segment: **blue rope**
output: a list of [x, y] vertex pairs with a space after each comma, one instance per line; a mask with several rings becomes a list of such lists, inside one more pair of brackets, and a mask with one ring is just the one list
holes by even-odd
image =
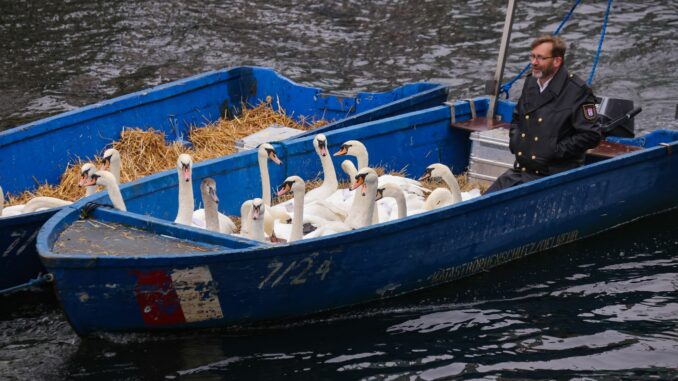
[[608, 0], [608, 3], [601, 31], [601, 35], [597, 51], [591, 72], [587, 81], [587, 84], [590, 86], [592, 82], [600, 55], [601, 52], [607, 25], [609, 15], [612, 3], [612, 0]]
[[[506, 94], [506, 98], [509, 99], [509, 91], [513, 84], [524, 75], [524, 74], [530, 67], [532, 63], [528, 63], [513, 79], [506, 83], [501, 86], [499, 94]], [[554, 36], [558, 35], [565, 24], [569, 19], [581, 1], [582, 0], [576, 0], [570, 10], [553, 33], [552, 35]]]
[[47, 274], [42, 274], [38, 275], [35, 279], [32, 279], [27, 282], [26, 283], [11, 287], [6, 289], [0, 290], [0, 296], [7, 295], [11, 293], [16, 292], [23, 289], [35, 286], [41, 286], [45, 284], [49, 283], [53, 281], [53, 275], [49, 273]]

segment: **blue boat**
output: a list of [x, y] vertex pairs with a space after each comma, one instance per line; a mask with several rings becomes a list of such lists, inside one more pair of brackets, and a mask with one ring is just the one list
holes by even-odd
[[[111, 203], [104, 192], [64, 208], [43, 226], [36, 242], [43, 264], [54, 275], [56, 293], [72, 327], [81, 335], [105, 331], [143, 331], [246, 326], [311, 315], [409, 293], [453, 281], [526, 256], [578, 240], [631, 221], [678, 206], [678, 155], [672, 154], [678, 147], [678, 131], [656, 131], [636, 141], [620, 139], [615, 143], [629, 148], [629, 152], [603, 160], [592, 158], [587, 165], [526, 184], [409, 217], [328, 236], [280, 244], [266, 243], [175, 224], [179, 180], [175, 171], [167, 171], [120, 187], [128, 212], [97, 205]], [[472, 145], [470, 130], [451, 126], [452, 118], [457, 123], [471, 118], [470, 102], [460, 102], [325, 132], [330, 152], [338, 151], [342, 143], [355, 138], [369, 148], [370, 160], [390, 170], [406, 169], [410, 176], [421, 176], [431, 163], [446, 163], [457, 174], [467, 169]], [[221, 212], [237, 216], [241, 202], [261, 194], [256, 152], [245, 152], [197, 164], [193, 169], [194, 187], [209, 176], [219, 184]], [[285, 165], [271, 168], [271, 184], [280, 184], [290, 175], [313, 178], [321, 168], [310, 135], [272, 145]], [[500, 100], [497, 112], [503, 120], [510, 120], [513, 103]], [[73, 237], [88, 237], [80, 249], [59, 249]], [[485, 115], [489, 102], [486, 97], [473, 100], [477, 116]], [[133, 235], [130, 241], [114, 241], [110, 236]], [[631, 149], [631, 144], [645, 145]]]
[[[17, 194], [36, 187], [36, 182], [56, 184], [69, 163], [78, 158], [91, 158], [103, 151], [107, 145], [119, 138], [124, 127], [151, 128], [163, 132], [169, 141], [181, 140], [188, 132], [191, 126], [201, 126], [225, 116], [239, 115], [243, 102], [253, 106], [270, 99], [275, 110], [280, 107], [297, 120], [328, 120], [330, 124], [319, 129], [324, 131], [442, 104], [447, 100], [447, 88], [438, 84], [421, 82], [405, 85], [386, 92], [361, 92], [353, 96], [331, 95], [320, 89], [297, 84], [266, 67], [238, 67], [232, 69], [209, 72], [95, 104], [24, 125], [0, 133], [0, 183], [5, 193]], [[0, 290], [24, 284], [44, 271], [35, 248], [35, 241], [39, 228], [59, 210], [57, 208], [13, 217], [0, 218]]]

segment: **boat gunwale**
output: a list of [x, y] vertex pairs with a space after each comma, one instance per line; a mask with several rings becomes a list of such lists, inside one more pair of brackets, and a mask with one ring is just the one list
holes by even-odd
[[[159, 102], [170, 98], [223, 82], [236, 80], [242, 76], [241, 70], [255, 69], [272, 73], [282, 81], [288, 83], [293, 86], [303, 88], [315, 92], [317, 96], [329, 97], [356, 98], [375, 95], [393, 93], [410, 85], [423, 85], [431, 88], [413, 94], [398, 100], [398, 102], [406, 100], [418, 95], [438, 91], [446, 86], [431, 82], [418, 82], [403, 84], [390, 90], [379, 92], [357, 92], [353, 95], [339, 95], [328, 93], [319, 87], [309, 86], [295, 82], [269, 67], [255, 66], [236, 66], [206, 72], [147, 88], [90, 104], [17, 126], [0, 132], [0, 148], [18, 141], [36, 137], [108, 115], [142, 106]], [[376, 110], [389, 104], [390, 102], [330, 123], [325, 127], [340, 123], [355, 116]]]

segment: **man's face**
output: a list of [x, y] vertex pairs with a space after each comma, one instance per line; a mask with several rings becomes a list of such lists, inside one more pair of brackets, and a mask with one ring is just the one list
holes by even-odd
[[552, 43], [542, 43], [531, 50], [530, 60], [532, 67], [532, 75], [536, 78], [545, 80], [550, 78], [560, 66], [562, 62], [562, 57], [552, 57]]

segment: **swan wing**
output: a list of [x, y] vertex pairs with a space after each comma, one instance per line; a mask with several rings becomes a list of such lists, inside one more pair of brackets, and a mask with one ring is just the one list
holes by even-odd
[[464, 201], [475, 198], [481, 196], [481, 194], [480, 189], [475, 188], [467, 192], [462, 192], [461, 195], [463, 201]]
[[218, 214], [220, 232], [226, 234], [233, 234], [236, 230], [236, 226], [234, 222], [227, 216], [221, 213]]

